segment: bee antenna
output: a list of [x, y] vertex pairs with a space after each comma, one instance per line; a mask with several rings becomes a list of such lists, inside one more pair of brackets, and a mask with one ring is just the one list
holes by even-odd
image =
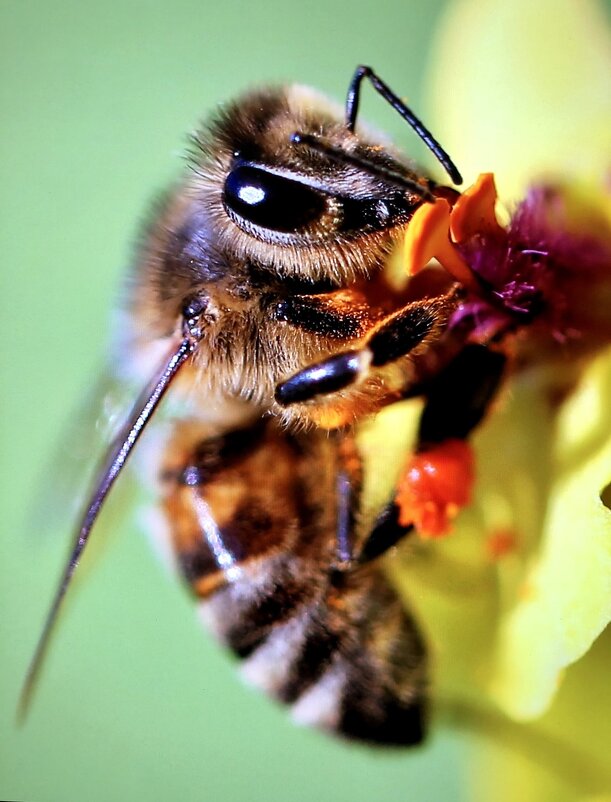
[[51, 638], [52, 633], [68, 588], [103, 504], [145, 427], [179, 370], [195, 350], [196, 342], [191, 332], [187, 334], [173, 349], [152, 381], [148, 384], [135, 403], [121, 431], [110, 445], [93, 484], [89, 501], [81, 520], [70, 555], [65, 567], [24, 680], [19, 700], [17, 715], [19, 723], [24, 720]]
[[343, 164], [350, 164], [381, 179], [386, 183], [393, 185], [404, 191], [414, 194], [428, 202], [435, 202], [435, 197], [427, 187], [411, 179], [399, 172], [373, 162], [362, 156], [353, 154], [336, 147], [327, 141], [317, 136], [300, 132], [294, 132], [291, 137], [291, 143], [299, 145], [304, 145], [324, 155], [334, 161]]
[[359, 106], [361, 82], [364, 78], [368, 78], [373, 87], [400, 115], [412, 128], [434, 155], [446, 171], [454, 184], [460, 185], [463, 180], [459, 171], [450, 157], [431, 133], [409, 108], [369, 66], [358, 66], [350, 83], [347, 95], [345, 111], [346, 125], [350, 132], [354, 132]]

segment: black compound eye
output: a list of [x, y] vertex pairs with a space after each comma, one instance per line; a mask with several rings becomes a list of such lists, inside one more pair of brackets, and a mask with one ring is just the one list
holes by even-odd
[[223, 200], [227, 208], [244, 220], [267, 229], [286, 233], [295, 232], [320, 218], [326, 210], [327, 205], [324, 196], [302, 183], [268, 172], [263, 169], [246, 165], [238, 165], [228, 175], [225, 182]]

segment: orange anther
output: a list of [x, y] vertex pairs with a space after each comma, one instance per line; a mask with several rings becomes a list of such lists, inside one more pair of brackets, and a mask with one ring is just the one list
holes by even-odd
[[444, 242], [448, 237], [450, 214], [450, 207], [447, 201], [443, 199], [438, 199], [433, 203], [424, 203], [416, 210], [408, 225], [405, 239], [404, 250], [407, 270], [409, 275], [416, 275], [432, 258], [437, 256], [437, 252], [445, 247]]
[[424, 203], [417, 209], [408, 225], [404, 246], [404, 253], [408, 275], [416, 275], [432, 258], [436, 258], [447, 271], [467, 288], [476, 290], [478, 285], [470, 269], [450, 240], [449, 234], [450, 220], [450, 206], [445, 199], [439, 198], [433, 203]]
[[503, 229], [497, 221], [495, 210], [497, 194], [493, 173], [483, 173], [478, 177], [477, 181], [458, 198], [451, 212], [450, 219], [450, 232], [453, 241], [459, 243], [466, 241], [475, 234], [488, 233], [502, 233]]

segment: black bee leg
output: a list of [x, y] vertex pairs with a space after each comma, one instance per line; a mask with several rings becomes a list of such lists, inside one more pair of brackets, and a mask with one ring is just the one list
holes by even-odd
[[338, 567], [349, 566], [353, 560], [353, 546], [354, 506], [353, 501], [354, 491], [349, 478], [344, 471], [340, 471], [336, 476], [337, 504], [336, 554]]
[[357, 546], [354, 541], [355, 525], [361, 497], [361, 483], [354, 485], [345, 471], [340, 471], [336, 477], [337, 497], [336, 562], [334, 569], [340, 573], [349, 570], [357, 565], [368, 563], [384, 553], [413, 530], [413, 525], [403, 526], [399, 523], [399, 506], [393, 501], [386, 505], [378, 516], [372, 528], [361, 545]]
[[420, 419], [417, 450], [422, 450], [432, 445], [444, 442], [451, 439], [466, 439], [482, 420], [495, 396], [501, 381], [507, 362], [506, 356], [483, 345], [472, 344], [467, 346], [429, 383], [424, 391], [426, 402]]
[[415, 302], [385, 318], [368, 333], [362, 346], [357, 349], [344, 351], [306, 368], [278, 385], [275, 395], [276, 401], [283, 406], [310, 400], [317, 396], [339, 391], [366, 377], [371, 369], [381, 367], [406, 355], [421, 343], [446, 319], [452, 306], [449, 296], [437, 299]]
[[[416, 451], [425, 451], [436, 445], [452, 439], [465, 440], [482, 420], [496, 394], [506, 366], [506, 356], [483, 345], [472, 344], [465, 347], [434, 380], [422, 389], [426, 402], [420, 421]], [[398, 504], [392, 499], [378, 515], [356, 558], [359, 565], [377, 558], [415, 530], [413, 523], [403, 524], [399, 522], [401, 512]]]
[[345, 112], [347, 129], [354, 132], [359, 105], [361, 83], [364, 78], [368, 78], [373, 87], [400, 115], [407, 122], [440, 162], [454, 183], [458, 184], [462, 183], [462, 177], [452, 160], [431, 133], [406, 105], [374, 71], [369, 66], [359, 65], [356, 70], [350, 83], [347, 95]]
[[336, 494], [336, 562], [334, 567], [336, 571], [342, 572], [349, 569], [355, 563], [355, 533], [356, 523], [361, 502], [362, 480], [362, 462], [361, 457], [356, 447], [352, 434], [337, 431], [330, 435], [337, 441], [337, 460], [335, 484]]
[[414, 529], [413, 525], [403, 526], [399, 524], [399, 507], [392, 499], [378, 515], [371, 530], [364, 538], [355, 535], [358, 529], [358, 520], [362, 497], [362, 459], [355, 445], [352, 435], [337, 432], [332, 435], [339, 441], [338, 454], [339, 463], [337, 467], [336, 482], [336, 561], [333, 569], [341, 583], [340, 575], [360, 565], [370, 562], [385, 552]]
[[358, 558], [359, 563], [366, 563], [377, 558], [395, 545], [402, 539], [414, 531], [413, 523], [406, 526], [399, 524], [400, 509], [395, 502], [391, 501], [380, 512], [360, 551]]

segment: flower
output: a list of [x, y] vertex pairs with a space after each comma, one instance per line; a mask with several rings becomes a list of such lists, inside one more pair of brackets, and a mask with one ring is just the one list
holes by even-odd
[[[606, 693], [611, 644], [608, 631], [601, 636], [611, 617], [611, 205], [604, 183], [611, 164], [609, 149], [611, 47], [605, 15], [594, 0], [503, 3], [499, 0], [456, 0], [449, 8], [434, 56], [432, 90], [437, 116], [433, 130], [472, 182], [484, 169], [494, 171], [509, 227], [490, 231], [484, 247], [480, 235], [455, 239], [457, 251], [476, 276], [497, 292], [502, 307], [498, 314], [474, 293], [461, 309], [461, 323], [467, 316], [488, 332], [504, 325], [502, 312], [531, 314], [542, 296], [548, 311], [530, 331], [527, 345], [517, 337], [518, 369], [474, 439], [477, 475], [472, 504], [457, 517], [452, 538], [416, 543], [399, 566], [390, 569], [411, 603], [417, 606], [438, 650], [437, 690], [441, 709], [449, 703], [467, 720], [486, 728], [492, 721], [497, 739], [513, 742], [552, 771], [544, 781], [510, 751], [502, 759], [492, 746], [481, 749], [475, 765], [491, 759], [512, 772], [513, 781], [488, 787], [478, 772], [481, 799], [573, 799], [575, 787], [582, 795], [606, 792], [611, 786], [608, 764], [609, 725], [600, 721], [593, 688]], [[519, 243], [540, 242], [541, 253], [527, 252]], [[510, 254], [504, 264], [498, 254]]]

